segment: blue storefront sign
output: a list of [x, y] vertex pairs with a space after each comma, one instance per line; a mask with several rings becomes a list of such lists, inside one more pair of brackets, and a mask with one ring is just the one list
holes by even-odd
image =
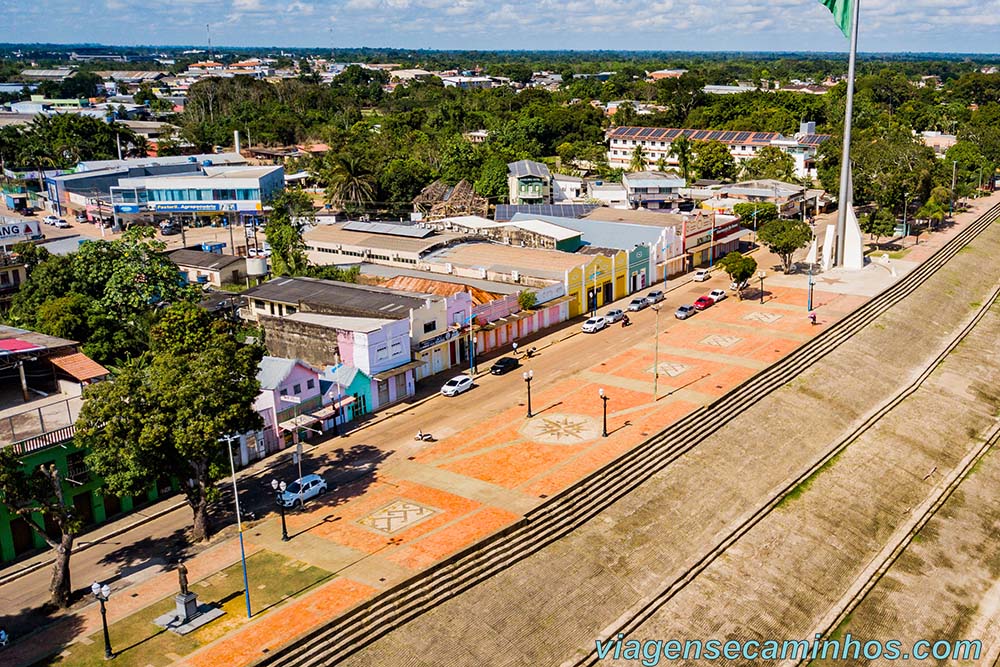
[[137, 205], [115, 205], [114, 209], [116, 213], [132, 214], [141, 212], [141, 207]]
[[177, 212], [210, 212], [223, 210], [220, 204], [156, 204], [154, 208], [158, 211]]

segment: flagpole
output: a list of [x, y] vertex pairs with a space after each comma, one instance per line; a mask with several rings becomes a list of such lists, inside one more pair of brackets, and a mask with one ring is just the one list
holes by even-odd
[[850, 153], [855, 77], [857, 45], [861, 0], [852, 0], [852, 15], [847, 95], [843, 136], [842, 160], [839, 185], [838, 206], [838, 214], [836, 230], [836, 260], [833, 265], [842, 266], [844, 262], [845, 240], [847, 207], [854, 205], [849, 199]]

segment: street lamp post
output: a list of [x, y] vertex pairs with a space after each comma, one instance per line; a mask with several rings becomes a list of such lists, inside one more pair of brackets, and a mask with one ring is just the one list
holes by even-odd
[[244, 544], [242, 524], [237, 483], [232, 445], [232, 440], [239, 440], [239, 436], [228, 435], [223, 437], [226, 440], [231, 468], [238, 529], [244, 583], [245, 599], [248, 619], [252, 617], [248, 577]]
[[654, 327], [654, 367], [653, 390], [653, 398], [656, 399], [658, 394], [658, 344], [659, 320], [660, 306], [653, 306], [654, 313], [656, 313]]
[[531, 382], [533, 378], [533, 370], [528, 370], [530, 371], [526, 371], [522, 374], [527, 388], [527, 417], [530, 418], [532, 417], [531, 399]]
[[759, 271], [757, 274], [757, 278], [759, 279], [760, 283], [760, 304], [764, 304], [764, 280], [767, 274], [763, 271]]
[[908, 236], [907, 217], [907, 213], [909, 197], [909, 193], [904, 193], [904, 199], [903, 222], [903, 232], [904, 240]]
[[602, 401], [603, 407], [603, 424], [602, 437], [608, 437], [607, 424], [607, 403], [610, 397], [607, 397], [603, 388], [599, 388], [599, 395]]
[[102, 619], [104, 644], [105, 644], [105, 659], [111, 659], [115, 656], [112, 651], [109, 634], [106, 612], [106, 603], [110, 597], [111, 589], [107, 584], [102, 585], [94, 581], [91, 587], [91, 591], [94, 596], [100, 603], [100, 611]]
[[298, 468], [298, 478], [302, 480], [302, 463], [303, 453], [299, 439], [299, 425], [298, 421], [299, 411], [299, 406], [302, 399], [298, 396], [293, 396], [281, 395], [280, 401], [294, 404], [293, 419], [293, 428], [292, 432]]
[[277, 506], [278, 504], [281, 520], [282, 534], [281, 541], [289, 541], [287, 530], [285, 515], [285, 508], [282, 496], [286, 488], [286, 482], [280, 482], [276, 479], [272, 479], [271, 486], [275, 493]]

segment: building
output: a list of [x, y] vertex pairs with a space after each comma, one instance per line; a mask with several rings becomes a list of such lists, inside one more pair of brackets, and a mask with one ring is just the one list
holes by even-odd
[[619, 208], [630, 208], [628, 201], [627, 189], [620, 183], [597, 181], [592, 181], [587, 184], [588, 199], [595, 202], [599, 202], [602, 207]]
[[553, 194], [552, 189], [552, 175], [549, 169], [545, 164], [528, 160], [523, 160], [508, 164], [508, 180], [509, 204], [552, 204]]
[[795, 163], [796, 176], [800, 178], [816, 178], [815, 159], [818, 147], [830, 136], [815, 133], [815, 123], [801, 123], [800, 132], [790, 139], [778, 133], [768, 132], [701, 130], [625, 126], [612, 128], [605, 133], [608, 144], [608, 160], [611, 167], [629, 168], [635, 148], [641, 145], [647, 165], [652, 166], [662, 161], [671, 166], [679, 166], [679, 159], [670, 152], [672, 141], [682, 135], [693, 141], [718, 141], [726, 145], [738, 163], [753, 158], [764, 146], [774, 146], [791, 155]]
[[[244, 318], [256, 321], [268, 332], [265, 338], [269, 351], [295, 355], [318, 364], [353, 363], [337, 331], [370, 332], [357, 327], [372, 325], [374, 320], [404, 321], [396, 326], [407, 329], [409, 339], [406, 355], [400, 356], [389, 346], [386, 353], [377, 351], [370, 368], [375, 382], [388, 382], [388, 387], [378, 387], [371, 409], [385, 404], [379, 396], [394, 402], [412, 394], [414, 371], [420, 369], [420, 377], [445, 370], [468, 359], [467, 343], [459, 340], [461, 333], [467, 331], [472, 302], [468, 292], [459, 292], [445, 296], [413, 293], [379, 287], [305, 278], [278, 278], [244, 292], [250, 304], [240, 312]], [[328, 319], [317, 315], [367, 319], [362, 323]], [[426, 351], [426, 361], [411, 361], [411, 352]], [[385, 360], [400, 364], [387, 368], [382, 365]], [[385, 331], [396, 330], [382, 326]]]
[[111, 187], [111, 199], [116, 215], [140, 215], [150, 212], [154, 222], [180, 215], [206, 219], [222, 217], [245, 224], [256, 222], [263, 214], [264, 203], [284, 189], [284, 169], [280, 166], [247, 167], [203, 166], [199, 173], [191, 173], [119, 179], [117, 186]]
[[680, 198], [680, 190], [687, 184], [683, 178], [656, 171], [625, 173], [622, 178], [622, 184], [626, 191], [627, 200], [631, 207], [652, 209], [671, 208], [671, 203]]
[[308, 260], [318, 265], [337, 264], [356, 264], [368, 262], [401, 267], [412, 267], [417, 265], [424, 256], [438, 248], [461, 240], [462, 235], [454, 233], [439, 233], [429, 227], [410, 224], [376, 223], [349, 221], [317, 224], [303, 234]]
[[464, 132], [462, 136], [471, 143], [476, 144], [485, 143], [489, 137], [489, 130], [481, 129], [465, 132]]
[[[604, 249], [609, 254], [623, 250], [628, 256], [628, 265], [625, 294], [633, 293], [675, 274], [685, 272], [687, 264], [683, 250], [683, 222], [661, 226], [643, 225], [634, 223], [546, 216], [535, 216], [546, 222], [579, 232], [586, 248]], [[514, 221], [528, 221], [532, 216], [517, 214]]]
[[[257, 376], [261, 389], [254, 403], [254, 410], [260, 414], [264, 423], [263, 434], [252, 434], [249, 447], [242, 443], [248, 439], [246, 434], [242, 437], [241, 446], [247, 458], [262, 458], [293, 443], [296, 437], [293, 432], [299, 427], [298, 437], [303, 437], [301, 426], [309, 426], [308, 415], [322, 406], [322, 400], [319, 370], [300, 360], [265, 355], [260, 364]], [[300, 415], [307, 419], [299, 419]]]
[[801, 215], [808, 207], [814, 214], [818, 203], [817, 191], [821, 195], [822, 191], [810, 190], [797, 184], [784, 182], [772, 179], [761, 179], [711, 187], [712, 197], [701, 202], [701, 208], [708, 209], [720, 213], [732, 215], [734, 205], [741, 203], [765, 202], [775, 204], [781, 217], [795, 217]]
[[525, 247], [553, 249], [568, 252], [575, 252], [582, 244], [580, 234], [566, 228], [551, 224], [539, 219], [527, 218], [517, 219], [505, 222], [499, 222], [476, 216], [461, 216], [463, 217], [448, 218], [426, 223], [427, 226], [440, 230], [483, 238], [500, 243]]
[[577, 218], [583, 217], [600, 205], [596, 203], [557, 203], [555, 204], [523, 205], [497, 204], [494, 213], [494, 219], [498, 222], [510, 221], [518, 212], [534, 216], [572, 217]]
[[647, 74], [647, 79], [651, 81], [656, 81], [664, 79], [679, 78], [689, 71], [685, 69], [665, 69], [649, 72]]
[[488, 89], [494, 87], [494, 81], [490, 77], [474, 76], [443, 76], [441, 79], [444, 87], [454, 87], [467, 90], [472, 89]]
[[558, 173], [552, 176], [553, 188], [553, 201], [555, 204], [564, 203], [581, 203], [587, 198], [586, 185], [584, 179], [577, 176]]
[[924, 144], [934, 150], [936, 157], [943, 159], [948, 149], [957, 144], [957, 138], [955, 135], [947, 134], [935, 131], [923, 131], [921, 134], [921, 139]]
[[190, 283], [202, 285], [209, 285], [220, 288], [225, 284], [239, 284], [246, 278], [246, 258], [233, 255], [229, 255], [192, 249], [180, 249], [168, 253], [168, 256]]

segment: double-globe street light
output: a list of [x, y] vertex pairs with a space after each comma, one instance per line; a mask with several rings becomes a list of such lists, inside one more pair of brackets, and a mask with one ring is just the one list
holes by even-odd
[[531, 382], [533, 378], [533, 370], [527, 370], [522, 375], [527, 387], [527, 417], [530, 418], [532, 417], [531, 399]]
[[111, 659], [115, 656], [112, 651], [109, 634], [106, 612], [106, 603], [110, 597], [111, 589], [107, 584], [102, 585], [94, 581], [91, 587], [91, 591], [94, 596], [100, 603], [100, 611], [102, 619], [104, 643], [105, 645], [105, 659]]
[[285, 506], [283, 500], [283, 494], [286, 489], [286, 484], [284, 481], [280, 482], [276, 479], [272, 479], [271, 486], [275, 493], [276, 503], [279, 509], [281, 520], [282, 535], [281, 540], [286, 542], [290, 539], [287, 532], [285, 513]]
[[764, 280], [767, 274], [763, 271], [759, 271], [757, 274], [757, 278], [759, 279], [760, 283], [760, 304], [763, 305], [764, 303]]

